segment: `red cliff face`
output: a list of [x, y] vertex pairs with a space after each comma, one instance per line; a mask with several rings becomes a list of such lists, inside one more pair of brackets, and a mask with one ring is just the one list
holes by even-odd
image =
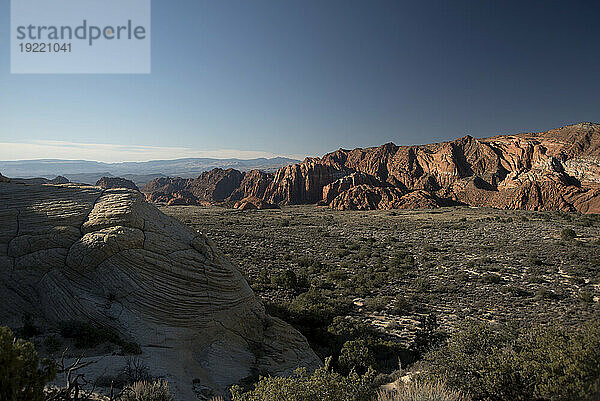
[[252, 170], [244, 174], [243, 178], [238, 188], [235, 189], [228, 198], [228, 200], [236, 202], [248, 197], [252, 197], [263, 198], [266, 190], [273, 180], [273, 174], [264, 172], [257, 170]]
[[[573, 210], [589, 213], [599, 213], [597, 194], [600, 189], [600, 124], [582, 123], [541, 133], [497, 136], [492, 138], [478, 139], [468, 136], [449, 142], [415, 146], [397, 146], [390, 143], [374, 148], [335, 151], [319, 159], [308, 159], [299, 164], [280, 169], [265, 194], [265, 198], [273, 202], [290, 204], [324, 202], [337, 209], [355, 208], [347, 205], [363, 205], [358, 208], [395, 208], [404, 205], [428, 205], [422, 196], [418, 202], [399, 203], [396, 198], [405, 196], [406, 192], [422, 190], [436, 197], [429, 204], [433, 206], [455, 202], [473, 205], [515, 209], [542, 210]], [[372, 201], [380, 196], [384, 201]], [[382, 189], [391, 187], [399, 190]]]
[[579, 211], [586, 213], [600, 213], [600, 124], [582, 123], [540, 133], [528, 133], [479, 139], [468, 136], [448, 142], [414, 146], [397, 146], [391, 143], [372, 148], [348, 150], [341, 149], [319, 158], [307, 158], [303, 162], [281, 168], [273, 175], [254, 170], [244, 175], [236, 171], [215, 169], [202, 175], [197, 180], [169, 179], [162, 178], [153, 181], [144, 188], [149, 200], [162, 200], [171, 196], [187, 198], [190, 193], [199, 201], [211, 202], [223, 200], [238, 201], [251, 195], [273, 204], [290, 204], [325, 203], [336, 209], [418, 208], [460, 204], [514, 209]]

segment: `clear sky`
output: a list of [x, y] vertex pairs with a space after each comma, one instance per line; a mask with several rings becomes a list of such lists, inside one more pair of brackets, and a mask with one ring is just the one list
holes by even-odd
[[152, 2], [152, 73], [148, 75], [10, 75], [9, 45], [10, 1], [0, 0], [0, 159], [55, 157], [110, 161], [205, 156], [319, 155], [336, 149], [379, 145], [390, 141], [404, 145], [446, 140], [469, 134], [480, 137], [504, 133], [545, 130], [581, 121], [600, 121], [600, 6], [597, 1], [513, 1], [481, 0], [464, 1], [244, 0], [177, 0]]

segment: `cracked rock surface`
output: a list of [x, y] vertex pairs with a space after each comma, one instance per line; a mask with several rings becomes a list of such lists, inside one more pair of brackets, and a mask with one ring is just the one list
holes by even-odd
[[164, 373], [179, 400], [195, 400], [192, 381], [212, 390], [215, 394], [224, 393], [229, 386], [257, 373], [279, 375], [288, 374], [300, 366], [315, 368], [320, 362], [303, 337], [290, 326], [266, 314], [264, 308], [238, 270], [222, 255], [205, 235], [192, 230], [145, 202], [142, 193], [126, 189], [106, 189], [65, 185], [27, 185], [0, 181], [0, 324], [19, 327], [24, 313], [30, 314], [38, 321], [50, 325], [67, 320], [88, 321], [117, 330], [124, 339], [140, 343], [145, 364]]

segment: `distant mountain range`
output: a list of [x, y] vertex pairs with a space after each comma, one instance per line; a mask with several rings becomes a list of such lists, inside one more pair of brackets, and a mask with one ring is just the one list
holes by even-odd
[[196, 177], [203, 172], [217, 168], [227, 169], [234, 168], [241, 171], [260, 170], [268, 172], [272, 172], [284, 166], [300, 162], [297, 160], [278, 157], [276, 158], [261, 158], [245, 160], [236, 159], [189, 158], [170, 160], [157, 160], [142, 162], [107, 163], [81, 160], [61, 160], [51, 159], [8, 161], [0, 161], [0, 170], [6, 177], [23, 178], [31, 178], [38, 177], [51, 179], [57, 176], [63, 176], [74, 182], [93, 184], [102, 177], [124, 177], [134, 182], [139, 186], [143, 186], [153, 179], [159, 177], [178, 177], [189, 178]]

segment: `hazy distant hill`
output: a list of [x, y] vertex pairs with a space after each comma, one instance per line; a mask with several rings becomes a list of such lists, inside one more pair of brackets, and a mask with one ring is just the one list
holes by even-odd
[[57, 176], [66, 176], [70, 181], [93, 184], [102, 177], [120, 176], [132, 180], [139, 186], [143, 186], [153, 178], [167, 176], [173, 177], [178, 176], [186, 178], [196, 177], [203, 172], [217, 167], [225, 169], [232, 168], [242, 171], [257, 169], [269, 172], [274, 171], [283, 166], [300, 162], [297, 160], [278, 157], [269, 159], [261, 158], [245, 160], [235, 159], [191, 158], [169, 160], [157, 160], [141, 162], [106, 163], [81, 160], [55, 160], [51, 159], [10, 161], [0, 161], [0, 170], [7, 177], [29, 178], [36, 177], [53, 178]]

